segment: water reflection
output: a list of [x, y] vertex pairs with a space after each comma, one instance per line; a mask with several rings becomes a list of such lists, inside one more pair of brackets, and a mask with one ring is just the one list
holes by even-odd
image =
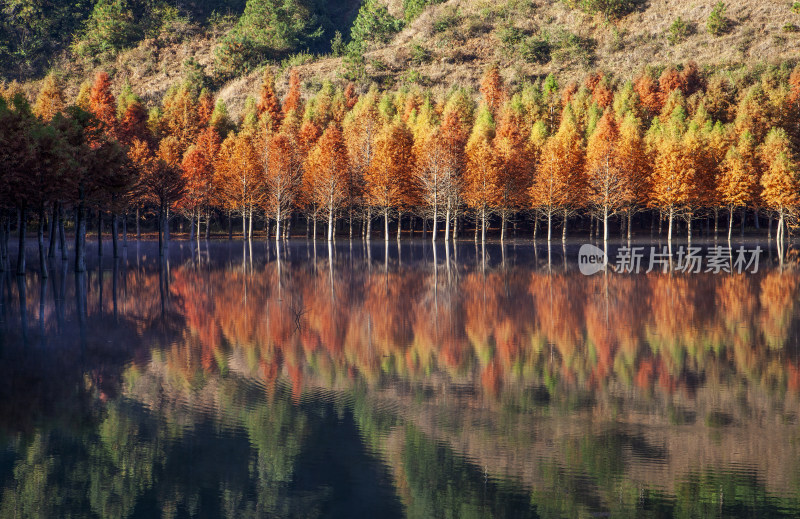
[[156, 244], [135, 244], [122, 259], [100, 261], [78, 276], [57, 260], [51, 278], [0, 276], [0, 384], [2, 517], [48, 517], [92, 514], [103, 517], [254, 516], [586, 516], [594, 514], [678, 516], [793, 515], [798, 514], [800, 353], [797, 342], [799, 273], [792, 262], [773, 258], [754, 275], [664, 273], [584, 276], [577, 271], [573, 247], [535, 250], [529, 246], [475, 248], [473, 244], [385, 243], [172, 243], [169, 257], [160, 260]]

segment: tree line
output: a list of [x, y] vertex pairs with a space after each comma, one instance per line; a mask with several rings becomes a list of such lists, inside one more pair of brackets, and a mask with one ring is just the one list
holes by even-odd
[[439, 98], [420, 90], [381, 91], [375, 86], [359, 93], [353, 83], [341, 89], [327, 82], [315, 93], [304, 97], [299, 74], [291, 70], [288, 90], [281, 100], [270, 71], [266, 70], [258, 96], [248, 100], [241, 123], [233, 124], [224, 103], [186, 83], [174, 86], [157, 107], [149, 108], [127, 87], [115, 98], [109, 76], [101, 72], [69, 105], [55, 76], [47, 77], [32, 107], [21, 94], [7, 88], [0, 102], [0, 153], [5, 166], [0, 174], [2, 265], [7, 268], [11, 223], [16, 214], [19, 243], [17, 272], [25, 270], [24, 239], [28, 220], [36, 221], [41, 269], [46, 276], [45, 256], [54, 256], [58, 246], [66, 260], [65, 219], [75, 228], [75, 270], [85, 270], [86, 226], [91, 213], [101, 240], [104, 221], [109, 221], [115, 256], [121, 224], [124, 238], [132, 216], [138, 230], [143, 217], [157, 221], [159, 241], [169, 240], [170, 221], [188, 221], [190, 237], [208, 235], [212, 219], [227, 217], [230, 236], [232, 217], [241, 218], [242, 235], [250, 239], [260, 222], [274, 239], [288, 238], [292, 224], [304, 219], [307, 237], [318, 237], [318, 223], [329, 241], [339, 232], [370, 238], [373, 223], [380, 223], [385, 241], [392, 231], [414, 230], [421, 218], [433, 239], [454, 239], [468, 227], [484, 243], [491, 223], [499, 223], [501, 241], [507, 238], [509, 224], [532, 226], [534, 240], [541, 225], [549, 242], [557, 225], [566, 240], [568, 223], [588, 220], [590, 233], [608, 239], [611, 217], [618, 217], [620, 232], [630, 238], [634, 224], [666, 226], [669, 241], [680, 218], [691, 240], [693, 224], [704, 222], [717, 233], [720, 214], [727, 217], [729, 239], [737, 213], [743, 227], [749, 216], [758, 228], [763, 215], [777, 219], [776, 237], [781, 241], [800, 201], [797, 154], [800, 144], [800, 67], [781, 66], [741, 75], [703, 73], [692, 63], [622, 82], [596, 71], [582, 82], [560, 86], [552, 75], [513, 90], [504, 81], [497, 66], [487, 68], [477, 96], [460, 87]]

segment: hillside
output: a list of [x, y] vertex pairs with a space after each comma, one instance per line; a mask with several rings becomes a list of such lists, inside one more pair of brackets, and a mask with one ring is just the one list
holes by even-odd
[[[619, 15], [592, 14], [565, 1], [523, 0], [495, 1], [450, 0], [439, 3], [423, 0], [371, 0], [363, 5], [357, 18], [358, 0], [304, 9], [309, 21], [294, 34], [279, 40], [272, 32], [260, 50], [226, 59], [223, 52], [232, 40], [240, 43], [249, 11], [239, 2], [220, 2], [231, 7], [226, 16], [210, 15], [196, 3], [160, 20], [120, 47], [84, 56], [77, 55], [90, 34], [76, 30], [72, 45], [55, 54], [48, 66], [41, 66], [24, 76], [4, 62], [3, 78], [22, 80], [22, 88], [32, 99], [48, 67], [63, 76], [69, 96], [76, 96], [81, 84], [100, 70], [109, 71], [118, 92], [126, 82], [149, 106], [157, 103], [170, 85], [190, 77], [216, 93], [227, 102], [231, 115], [240, 115], [247, 97], [255, 94], [265, 65], [277, 68], [279, 94], [286, 91], [289, 65], [298, 67], [306, 95], [328, 80], [341, 84], [353, 79], [364, 88], [374, 81], [387, 89], [411, 84], [441, 92], [455, 85], [474, 87], [489, 63], [499, 63], [504, 80], [513, 88], [553, 72], [562, 81], [579, 79], [595, 68], [626, 80], [645, 67], [658, 67], [694, 60], [703, 68], [734, 70], [766, 63], [797, 60], [800, 47], [800, 9], [783, 0], [728, 0], [723, 17], [727, 26], [715, 36], [706, 27], [715, 2], [674, 0], [631, 1], [631, 13]], [[371, 23], [360, 41], [358, 31], [352, 31], [362, 18]], [[343, 43], [338, 49], [335, 42], [336, 32], [342, 33]], [[420, 13], [410, 17], [405, 12], [413, 7]], [[372, 21], [363, 13], [372, 7]], [[317, 30], [309, 38], [303, 31]], [[121, 1], [100, 0], [112, 5]]]

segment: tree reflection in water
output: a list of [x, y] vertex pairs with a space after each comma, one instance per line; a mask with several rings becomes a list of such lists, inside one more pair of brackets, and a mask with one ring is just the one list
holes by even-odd
[[520, 245], [509, 248], [397, 243], [302, 243], [194, 244], [174, 242], [168, 258], [160, 260], [155, 245], [146, 243], [123, 259], [98, 265], [77, 276], [57, 261], [44, 284], [37, 276], [0, 278], [0, 415], [2, 419], [2, 517], [103, 516], [338, 516], [375, 515], [419, 517], [637, 515], [671, 516], [794, 515], [799, 512], [797, 424], [800, 369], [797, 302], [800, 274], [789, 261], [752, 275], [660, 274], [582, 276], [571, 263], [571, 249], [546, 251]]

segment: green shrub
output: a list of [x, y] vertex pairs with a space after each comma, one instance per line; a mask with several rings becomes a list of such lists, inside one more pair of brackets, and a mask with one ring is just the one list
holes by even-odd
[[417, 43], [412, 43], [410, 50], [410, 62], [414, 65], [421, 65], [427, 63], [431, 60], [431, 53], [426, 49]]
[[675, 45], [685, 40], [690, 33], [690, 26], [679, 17], [669, 26], [667, 38], [670, 44]]
[[433, 29], [434, 33], [441, 33], [452, 27], [456, 26], [458, 24], [460, 16], [458, 10], [454, 7], [445, 9], [433, 23]]
[[307, 48], [320, 40], [324, 32], [316, 16], [299, 0], [248, 0], [244, 11], [234, 27], [222, 40], [215, 50], [215, 68], [218, 74], [227, 77], [250, 70], [268, 60], [276, 60], [302, 48]]
[[719, 36], [726, 32], [728, 28], [728, 21], [725, 16], [726, 10], [726, 3], [719, 1], [712, 10], [707, 21], [707, 29], [710, 34], [714, 36]]
[[414, 20], [427, 6], [439, 3], [445, 0], [403, 0], [403, 10], [404, 20], [407, 22]]
[[95, 5], [91, 15], [85, 23], [83, 33], [72, 43], [72, 49], [75, 54], [84, 57], [94, 57], [106, 53], [112, 53], [131, 45], [140, 35], [140, 27], [135, 23], [133, 14], [126, 0], [99, 0]]
[[355, 46], [359, 49], [363, 49], [368, 42], [387, 43], [391, 37], [401, 29], [403, 25], [403, 21], [395, 18], [390, 14], [387, 8], [376, 0], [366, 0], [360, 9], [358, 14], [351, 28], [350, 38], [351, 38], [350, 44]]
[[341, 32], [337, 30], [334, 35], [333, 39], [331, 41], [331, 52], [334, 57], [339, 57], [343, 56], [346, 51], [346, 45], [344, 44]]
[[547, 38], [543, 36], [532, 36], [525, 39], [519, 46], [519, 55], [526, 61], [532, 63], [545, 64], [551, 60], [551, 46]]
[[602, 14], [609, 18], [620, 18], [634, 11], [640, 5], [645, 1], [643, 0], [569, 0], [568, 2], [572, 7], [576, 7], [589, 14]]
[[782, 28], [783, 32], [791, 33], [796, 32], [797, 32], [797, 26], [790, 22], [785, 24]]
[[558, 62], [562, 62], [575, 61], [587, 66], [591, 65], [595, 58], [596, 41], [590, 38], [584, 38], [564, 30], [558, 32], [553, 42], [553, 49], [551, 52], [552, 59]]
[[791, 8], [794, 13], [796, 14], [800, 14], [800, 1], [795, 1], [797, 2], [794, 2]]

